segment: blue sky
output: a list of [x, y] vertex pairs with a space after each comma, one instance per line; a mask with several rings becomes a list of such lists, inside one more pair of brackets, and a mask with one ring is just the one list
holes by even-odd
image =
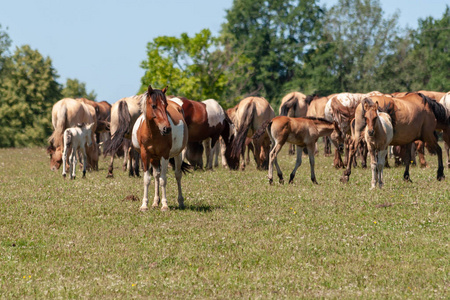
[[[161, 35], [178, 36], [185, 31], [191, 36], [204, 28], [209, 28], [214, 34], [218, 33], [225, 20], [226, 10], [232, 6], [232, 0], [167, 0], [163, 1], [149, 0], [106, 1], [88, 0], [69, 1], [55, 0], [0, 0], [0, 22], [2, 29], [7, 31], [15, 47], [27, 44], [36, 49], [43, 55], [51, 57], [54, 67], [60, 76], [59, 82], [64, 84], [67, 78], [75, 78], [85, 83], [88, 91], [95, 90], [98, 101], [104, 100], [113, 103], [123, 97], [134, 95], [138, 91], [143, 71], [139, 66], [141, 61], [146, 58], [146, 44], [154, 38]], [[418, 19], [430, 16], [440, 19], [449, 0], [399, 0], [380, 0], [382, 7], [387, 16], [397, 11], [400, 13], [399, 22], [400, 26], [416, 28]], [[329, 7], [338, 0], [320, 0]]]

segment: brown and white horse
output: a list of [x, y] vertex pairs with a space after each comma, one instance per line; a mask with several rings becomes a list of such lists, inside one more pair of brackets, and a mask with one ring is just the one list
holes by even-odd
[[[91, 130], [95, 131], [96, 127], [96, 120], [94, 108], [71, 98], [65, 98], [53, 104], [52, 113], [52, 123], [54, 131], [48, 139], [49, 145], [47, 149], [47, 153], [50, 157], [50, 169], [53, 171], [59, 169], [62, 163], [63, 143], [63, 134], [65, 129], [76, 126], [83, 123], [88, 124], [95, 123]], [[87, 148], [87, 153], [88, 163], [91, 168], [98, 171], [98, 147], [95, 141], [94, 132], [92, 133], [93, 145]]]
[[[231, 156], [238, 162], [233, 165], [229, 165], [230, 169], [237, 169], [239, 165], [239, 158], [245, 148], [243, 148], [247, 137], [252, 137], [254, 133], [258, 130], [265, 121], [270, 121], [275, 115], [274, 111], [267, 100], [261, 97], [248, 97], [240, 101], [240, 102], [234, 109], [234, 120], [237, 134], [232, 144], [232, 149]], [[259, 137], [253, 140], [255, 160], [258, 169], [267, 169], [268, 165], [270, 146], [270, 139], [266, 132]], [[241, 167], [241, 169], [245, 169], [245, 163], [243, 160]]]
[[314, 151], [315, 153], [315, 145], [319, 137], [330, 135], [337, 129], [336, 124], [326, 120], [312, 117], [298, 118], [294, 118], [283, 116], [279, 116], [262, 125], [261, 129], [256, 132], [254, 136], [256, 139], [267, 127], [267, 131], [272, 143], [272, 149], [270, 153], [268, 173], [269, 183], [272, 184], [273, 180], [273, 164], [275, 164], [280, 183], [284, 183], [283, 175], [277, 160], [277, 156], [283, 146], [287, 142], [297, 146], [297, 157], [295, 166], [290, 175], [289, 183], [293, 183], [296, 172], [302, 161], [302, 151], [305, 146], [308, 153], [310, 163], [311, 179], [313, 183], [317, 184], [314, 168], [315, 164]]
[[142, 158], [144, 171], [144, 192], [141, 211], [148, 210], [148, 188], [151, 180], [150, 173], [150, 167], [153, 167], [153, 175], [155, 179], [155, 193], [153, 207], [158, 207], [160, 201], [159, 190], [160, 185], [162, 189], [162, 195], [161, 199], [163, 212], [169, 209], [167, 202], [166, 191], [166, 186], [168, 166], [170, 158], [174, 158], [175, 172], [178, 188], [178, 203], [180, 208], [184, 208], [184, 199], [182, 193], [181, 183], [182, 171], [182, 152], [187, 145], [188, 137], [188, 132], [187, 125], [184, 119], [182, 108], [174, 102], [167, 101], [166, 94], [167, 87], [162, 90], [153, 89], [150, 85], [147, 91], [142, 97], [141, 105], [143, 113], [134, 124], [132, 135], [132, 143], [135, 148], [139, 149]]
[[202, 160], [202, 152], [204, 147], [207, 161], [206, 165], [206, 169], [212, 169], [213, 165], [213, 159], [212, 150], [221, 136], [226, 148], [223, 159], [229, 164], [233, 164], [231, 153], [231, 144], [234, 131], [234, 125], [228, 117], [223, 109], [217, 101], [213, 99], [209, 99], [201, 102], [195, 101], [182, 97], [170, 97], [168, 102], [173, 101], [182, 107], [189, 134], [188, 143], [186, 150], [186, 155], [190, 163], [195, 166], [203, 167]]
[[[142, 95], [136, 95], [129, 97], [123, 98], [114, 103], [111, 108], [111, 118], [110, 125], [111, 141], [107, 143], [104, 149], [104, 155], [111, 155], [111, 159], [109, 164], [107, 177], [113, 177], [113, 168], [114, 157], [117, 151], [123, 147], [125, 138], [131, 140], [131, 133], [134, 125], [137, 119], [141, 114], [140, 103]], [[124, 151], [124, 162], [123, 169], [126, 170], [126, 162], [128, 158], [128, 148]], [[130, 169], [130, 175], [132, 175], [132, 169]]]

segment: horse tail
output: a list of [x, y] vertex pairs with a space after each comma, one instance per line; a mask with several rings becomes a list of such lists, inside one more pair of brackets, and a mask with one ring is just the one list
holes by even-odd
[[272, 120], [265, 120], [260, 127], [254, 134], [252, 137], [252, 139], [257, 139], [261, 137], [266, 131], [267, 127], [268, 127], [270, 123], [271, 126]]
[[441, 104], [425, 95], [421, 93], [418, 93], [419, 96], [421, 96], [424, 102], [433, 112], [437, 120], [437, 122], [442, 124], [449, 125], [450, 123], [450, 119], [447, 115], [447, 112], [445, 107]]
[[[191, 173], [191, 171], [193, 168], [193, 166], [188, 163], [184, 161], [182, 161], [181, 168], [181, 170], [185, 176], [187, 173]], [[175, 161], [173, 157], [171, 158], [169, 158], [169, 163], [171, 164], [172, 168], [172, 170], [175, 170]]]
[[63, 136], [67, 121], [67, 107], [65, 103], [62, 103], [61, 106], [57, 112], [57, 118], [56, 127], [55, 125], [54, 131], [48, 139], [48, 142], [55, 147], [57, 147], [63, 144]]
[[280, 115], [283, 116], [288, 116], [289, 111], [294, 107], [297, 102], [296, 101], [295, 102], [296, 98], [294, 93], [293, 96], [285, 102], [282, 105], [280, 109]]
[[231, 156], [235, 158], [239, 157], [241, 151], [244, 145], [247, 134], [254, 117], [255, 105], [252, 101], [245, 109], [244, 107], [244, 112], [242, 116], [242, 119], [243, 123], [239, 127], [235, 138], [233, 141], [232, 147]]
[[113, 155], [119, 148], [122, 144], [124, 137], [130, 130], [131, 116], [129, 112], [128, 105], [126, 101], [120, 101], [117, 112], [118, 114], [118, 126], [116, 132], [112, 133], [111, 140], [105, 148], [104, 151], [104, 156], [109, 155], [107, 154]]

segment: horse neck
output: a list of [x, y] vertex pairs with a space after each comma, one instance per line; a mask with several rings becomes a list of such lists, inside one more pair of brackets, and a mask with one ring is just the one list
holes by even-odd
[[318, 131], [319, 137], [330, 135], [333, 132], [334, 128], [334, 124], [332, 123], [328, 123], [320, 121], [316, 121], [314, 122], [316, 126]]

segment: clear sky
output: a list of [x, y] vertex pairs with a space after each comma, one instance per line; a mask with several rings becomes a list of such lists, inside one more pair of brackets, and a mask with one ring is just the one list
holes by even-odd
[[[0, 0], [0, 22], [2, 29], [6, 30], [13, 42], [13, 47], [27, 44], [36, 49], [43, 55], [51, 58], [55, 69], [60, 77], [58, 81], [64, 85], [67, 78], [77, 79], [86, 83], [87, 92], [96, 91], [98, 101], [104, 100], [113, 103], [121, 98], [137, 94], [143, 72], [139, 65], [146, 57], [146, 44], [154, 38], [162, 35], [177, 36], [186, 31], [190, 36], [207, 27], [216, 35], [220, 30], [221, 24], [225, 22], [226, 9], [231, 8], [233, 0], [127, 0], [123, 1], [115, 0], [104, 1], [90, 0], [67, 1], [63, 0]], [[399, 23], [402, 27], [416, 28], [418, 19], [430, 16], [441, 18], [445, 10], [446, 4], [450, 5], [450, 0], [381, 0], [381, 4], [386, 14], [391, 15], [398, 10], [400, 14]], [[329, 7], [338, 0], [320, 0]]]

